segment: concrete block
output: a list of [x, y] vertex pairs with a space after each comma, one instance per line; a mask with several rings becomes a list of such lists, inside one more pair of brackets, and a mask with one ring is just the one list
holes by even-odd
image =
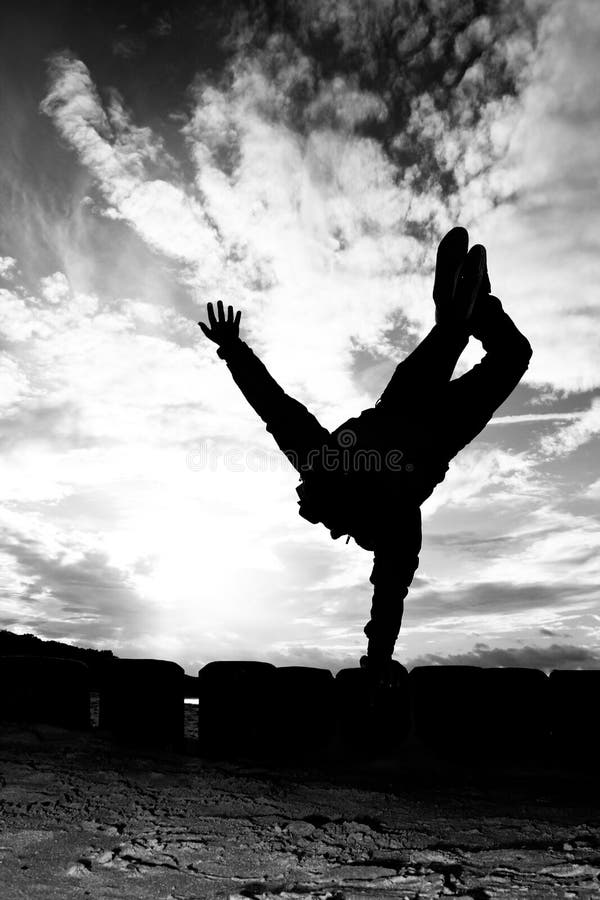
[[547, 752], [550, 738], [549, 703], [549, 680], [545, 673], [537, 669], [514, 667], [500, 667], [483, 669], [485, 699], [482, 738], [486, 743], [485, 751], [494, 756], [511, 757], [538, 756]]
[[598, 742], [600, 735], [600, 670], [555, 670], [550, 673], [549, 682], [550, 724], [553, 748], [558, 757], [570, 763], [577, 762], [597, 764]]
[[20, 721], [31, 723], [39, 722], [67, 728], [84, 729], [90, 728], [90, 699], [88, 666], [76, 660], [39, 656], [0, 656], [0, 720]]
[[338, 672], [335, 681], [337, 718], [339, 730], [339, 747], [341, 752], [350, 756], [357, 754], [370, 756], [395, 754], [410, 733], [410, 701], [409, 678], [407, 670], [398, 663], [397, 668], [397, 686], [373, 688], [366, 671], [360, 668], [344, 669]]
[[275, 668], [272, 664], [256, 661], [212, 661], [198, 671], [198, 725], [199, 751], [201, 755], [220, 756], [225, 758], [250, 757], [263, 754], [277, 737], [270, 713], [273, 705], [275, 687], [274, 682]]
[[481, 741], [482, 730], [487, 712], [482, 668], [475, 666], [420, 666], [412, 669], [410, 674], [411, 701], [413, 725], [416, 735], [434, 749], [450, 755], [467, 750], [475, 751], [477, 743]]
[[179, 744], [183, 739], [184, 711], [184, 669], [175, 662], [155, 659], [117, 659], [112, 665], [100, 695], [100, 728], [108, 729], [119, 739], [147, 745], [167, 746]]
[[327, 669], [299, 666], [277, 667], [274, 674], [274, 696], [268, 715], [274, 727], [273, 754], [282, 758], [317, 757], [327, 753], [335, 732], [334, 711], [334, 679], [332, 673]]

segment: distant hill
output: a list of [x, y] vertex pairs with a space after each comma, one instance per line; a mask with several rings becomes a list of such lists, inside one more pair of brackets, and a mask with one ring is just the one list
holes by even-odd
[[111, 650], [98, 650], [90, 648], [84, 648], [52, 640], [43, 640], [32, 634], [18, 635], [6, 630], [0, 630], [0, 656], [12, 655], [35, 656], [43, 656], [76, 659], [88, 665], [93, 686], [102, 682], [106, 669], [116, 657]]
[[[98, 650], [90, 648], [84, 648], [52, 640], [43, 640], [32, 634], [18, 635], [6, 630], [0, 630], [0, 656], [18, 655], [23, 656], [44, 656], [75, 659], [88, 664], [93, 689], [97, 690], [102, 687], [107, 668], [117, 657], [111, 650]], [[184, 675], [184, 696], [191, 698], [198, 697], [198, 684], [196, 676]]]

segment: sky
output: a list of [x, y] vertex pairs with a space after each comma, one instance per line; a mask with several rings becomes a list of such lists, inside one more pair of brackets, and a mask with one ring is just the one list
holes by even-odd
[[[330, 429], [374, 404], [398, 363], [433, 326], [432, 277], [437, 243], [447, 229], [460, 223], [487, 249], [492, 289], [534, 348], [528, 372], [485, 430], [452, 462], [445, 480], [423, 506], [424, 542], [395, 655], [405, 665], [461, 663], [583, 668], [600, 667], [600, 295], [600, 67], [600, 8], [595, 0], [258, 0], [243, 2], [13, 2], [1, 5], [0, 39], [0, 628], [141, 657], [174, 659], [192, 673], [209, 660], [248, 658], [337, 669], [356, 664], [365, 647], [372, 555], [297, 516], [296, 475], [196, 324], [209, 301], [222, 300], [242, 310], [242, 334], [279, 382]], [[472, 338], [456, 372], [460, 375], [482, 357], [481, 345]]]

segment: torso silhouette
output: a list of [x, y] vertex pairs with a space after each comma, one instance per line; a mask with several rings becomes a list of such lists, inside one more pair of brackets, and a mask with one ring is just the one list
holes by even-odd
[[304, 405], [288, 395], [270, 374], [262, 362], [245, 342], [238, 338], [216, 352], [225, 360], [236, 383], [248, 401], [265, 422], [267, 430], [300, 474], [303, 481], [296, 490], [300, 499], [299, 513], [310, 522], [324, 524], [335, 538], [350, 534], [364, 549], [373, 550], [376, 536], [392, 528], [401, 530], [403, 516], [414, 520], [414, 512], [447, 472], [447, 460], [437, 453], [431, 429], [436, 417], [430, 405], [417, 403], [415, 385], [391, 402], [387, 399], [339, 425], [333, 432], [328, 431]]
[[448, 461], [438, 452], [430, 420], [423, 409], [409, 408], [399, 413], [397, 409], [392, 412], [380, 405], [362, 411], [359, 416], [348, 419], [334, 430], [324, 445], [325, 452], [319, 455], [309, 472], [302, 473], [302, 483], [297, 490], [300, 497], [300, 514], [312, 522], [321, 522], [329, 528], [333, 538], [349, 533], [365, 549], [373, 550], [376, 535], [397, 527], [402, 517], [411, 517], [445, 475], [448, 469]]
[[300, 515], [314, 523], [323, 523], [335, 538], [350, 534], [366, 550], [375, 550], [377, 543], [387, 545], [395, 532], [400, 547], [412, 531], [420, 541], [420, 506], [445, 477], [450, 460], [483, 429], [495, 411], [517, 385], [529, 363], [531, 346], [502, 308], [499, 299], [488, 294], [474, 314], [470, 333], [482, 343], [486, 356], [463, 376], [450, 380], [456, 361], [468, 341], [468, 332], [435, 325], [423, 341], [399, 365], [378, 402], [329, 432], [303, 404], [286, 394], [249, 346], [238, 337], [217, 349], [241, 391], [265, 423], [267, 430], [303, 478], [298, 488]]

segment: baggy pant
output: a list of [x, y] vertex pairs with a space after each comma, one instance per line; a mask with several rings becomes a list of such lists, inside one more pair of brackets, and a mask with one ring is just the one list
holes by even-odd
[[[375, 406], [382, 416], [409, 418], [430, 443], [442, 463], [447, 463], [484, 428], [496, 410], [512, 392], [527, 369], [532, 352], [528, 341], [518, 330], [496, 297], [485, 296], [475, 309], [471, 321], [471, 333], [480, 340], [486, 353], [482, 361], [461, 377], [450, 381], [457, 361], [468, 341], [467, 330], [436, 325], [411, 354], [398, 365], [388, 385]], [[247, 344], [238, 339], [217, 351], [226, 362], [236, 383], [290, 462], [301, 474], [331, 436], [303, 404], [286, 394]], [[370, 654], [391, 656], [401, 625], [404, 601], [418, 565], [422, 539], [420, 507], [401, 510], [392, 529], [389, 518], [383, 519], [375, 537], [374, 562], [370, 580], [374, 587], [370, 620], [365, 628]]]

